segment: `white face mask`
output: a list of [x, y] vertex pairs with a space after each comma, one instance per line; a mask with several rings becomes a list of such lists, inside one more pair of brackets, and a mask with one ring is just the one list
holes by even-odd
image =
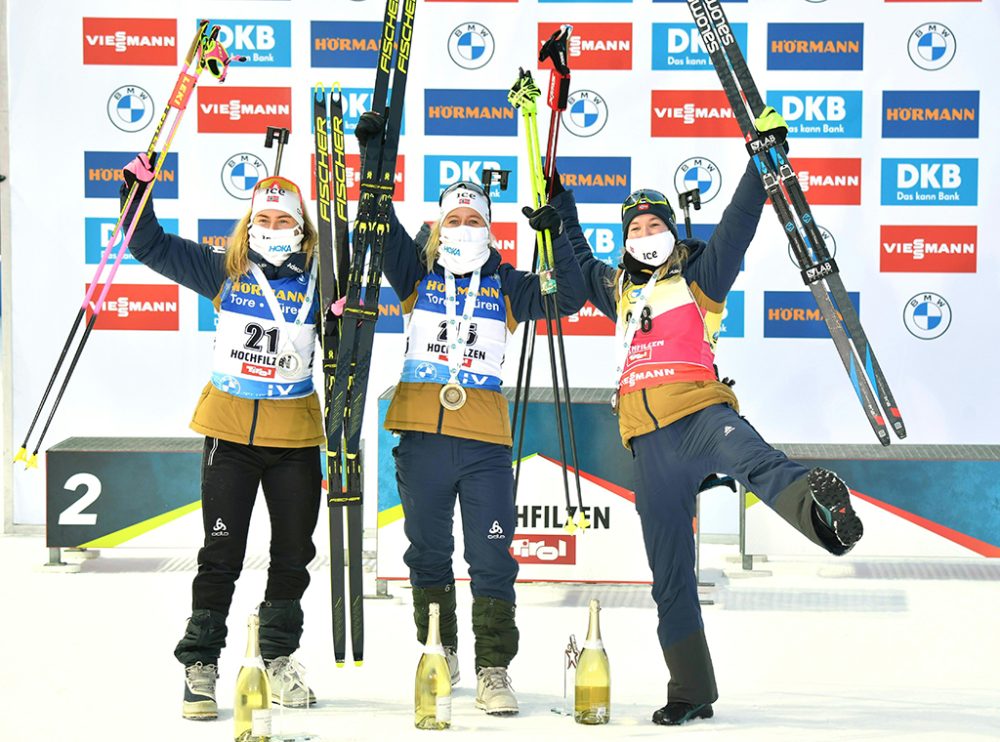
[[664, 264], [673, 250], [675, 242], [674, 236], [668, 229], [662, 232], [646, 236], [626, 239], [625, 248], [632, 257], [643, 264], [653, 267], [658, 267]]
[[269, 263], [276, 266], [280, 266], [292, 254], [300, 251], [303, 235], [299, 227], [275, 230], [254, 224], [249, 227], [249, 246]]
[[437, 261], [448, 270], [457, 275], [470, 273], [483, 265], [489, 256], [490, 231], [488, 227], [480, 227], [461, 226], [457, 227], [441, 227], [440, 232], [440, 247]]

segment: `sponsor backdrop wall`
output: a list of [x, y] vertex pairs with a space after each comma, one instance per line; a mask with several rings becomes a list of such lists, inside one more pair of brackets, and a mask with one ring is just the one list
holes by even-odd
[[[725, 4], [759, 87], [790, 124], [791, 156], [902, 409], [912, 444], [996, 443], [999, 402], [989, 390], [1000, 372], [996, 325], [998, 239], [986, 216], [997, 195], [998, 154], [983, 139], [1000, 112], [995, 79], [981, 61], [994, 43], [1000, 12], [987, 2], [750, 0]], [[253, 183], [273, 169], [274, 153], [262, 146], [266, 125], [291, 126], [282, 172], [311, 190], [310, 86], [318, 82], [343, 85], [348, 134], [369, 102], [382, 0], [133, 3], [63, 0], [9, 5], [13, 309], [13, 444], [18, 446], [118, 213], [118, 169], [146, 147], [200, 14], [223, 26], [223, 40], [251, 61], [232, 68], [225, 86], [203, 75], [155, 192], [155, 208], [166, 229], [217, 245], [246, 208]], [[622, 248], [618, 204], [633, 187], [650, 186], [672, 193], [700, 185], [704, 206], [693, 214], [695, 235], [707, 238], [722, 214], [747, 161], [735, 122], [683, 1], [602, 2], [420, 0], [397, 178], [397, 211], [411, 232], [436, 214], [438, 192], [460, 178], [477, 179], [483, 166], [511, 169], [510, 189], [496, 199], [494, 231], [509, 262], [529, 268], [532, 234], [518, 212], [529, 200], [521, 122], [505, 99], [519, 66], [536, 70], [538, 43], [560, 23], [573, 23], [572, 92], [560, 144], [562, 180], [576, 191], [583, 223], [596, 253], [614, 265]], [[768, 207], [730, 299], [718, 356], [721, 372], [736, 379], [744, 412], [769, 441], [793, 443], [875, 443], [774, 216]], [[194, 403], [209, 374], [214, 316], [210, 303], [126, 258], [47, 440], [50, 446], [70, 436], [184, 436]], [[588, 307], [564, 322], [572, 383], [585, 388], [612, 385], [611, 324]], [[403, 324], [393, 292], [386, 288], [365, 426], [370, 461], [375, 461], [378, 394], [394, 382], [401, 365]], [[14, 470], [14, 523], [44, 522], [44, 474]], [[348, 138], [348, 166], [357, 166], [357, 142]], [[504, 381], [516, 376], [516, 351], [510, 352]], [[547, 363], [536, 363], [536, 384], [546, 385]], [[39, 57], [35, 44], [42, 33], [49, 56]], [[369, 467], [368, 492], [376, 491], [375, 465]], [[537, 70], [544, 90], [549, 70]]]

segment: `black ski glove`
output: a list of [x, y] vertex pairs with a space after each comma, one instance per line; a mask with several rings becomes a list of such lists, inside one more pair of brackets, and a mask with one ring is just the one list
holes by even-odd
[[557, 168], [553, 168], [553, 173], [551, 178], [545, 178], [547, 188], [547, 192], [550, 200], [559, 194], [565, 192], [565, 189], [562, 184]]
[[522, 213], [528, 218], [530, 226], [537, 231], [542, 231], [547, 230], [553, 235], [557, 236], [561, 234], [563, 230], [562, 220], [555, 208], [547, 204], [536, 210], [528, 206], [522, 208]]
[[126, 188], [130, 190], [137, 181], [144, 184], [153, 181], [158, 153], [154, 152], [150, 158], [144, 153], [139, 154], [123, 168], [122, 173], [123, 178]]
[[384, 118], [381, 114], [369, 111], [362, 114], [356, 126], [355, 133], [361, 147], [365, 148], [370, 140], [375, 137], [380, 135], [384, 128], [385, 124]]
[[430, 236], [431, 228], [429, 224], [424, 223], [414, 237], [414, 242], [421, 251], [425, 250], [427, 242]]

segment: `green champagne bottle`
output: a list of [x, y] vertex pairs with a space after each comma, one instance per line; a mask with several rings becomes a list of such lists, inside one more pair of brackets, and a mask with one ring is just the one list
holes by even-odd
[[253, 613], [248, 620], [248, 636], [246, 652], [237, 679], [234, 706], [235, 742], [268, 742], [271, 738], [271, 694], [269, 682], [259, 648], [259, 616]]
[[602, 642], [599, 623], [599, 601], [591, 599], [588, 633], [578, 660], [575, 679], [575, 709], [574, 718], [577, 723], [592, 725], [607, 724], [610, 720], [610, 667], [608, 657]]
[[417, 668], [415, 679], [415, 726], [420, 729], [442, 730], [451, 727], [451, 690], [450, 675], [440, 636], [440, 615], [439, 604], [432, 602], [429, 606], [429, 623], [426, 644]]

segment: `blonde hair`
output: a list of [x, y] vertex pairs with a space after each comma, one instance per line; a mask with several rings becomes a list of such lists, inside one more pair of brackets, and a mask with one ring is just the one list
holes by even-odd
[[[250, 270], [249, 247], [249, 231], [251, 213], [249, 210], [237, 223], [227, 241], [225, 256], [225, 271], [228, 278], [234, 281]], [[303, 212], [303, 238], [301, 250], [306, 256], [305, 270], [310, 269], [314, 251], [318, 240], [318, 235], [307, 212]], [[221, 293], [214, 301], [217, 310], [220, 306]]]
[[[440, 235], [442, 220], [438, 219], [432, 226], [426, 243], [424, 247], [424, 259], [428, 272], [432, 271], [440, 251]], [[489, 244], [491, 248], [497, 249], [497, 241], [490, 228]], [[486, 227], [491, 227], [488, 223]]]

